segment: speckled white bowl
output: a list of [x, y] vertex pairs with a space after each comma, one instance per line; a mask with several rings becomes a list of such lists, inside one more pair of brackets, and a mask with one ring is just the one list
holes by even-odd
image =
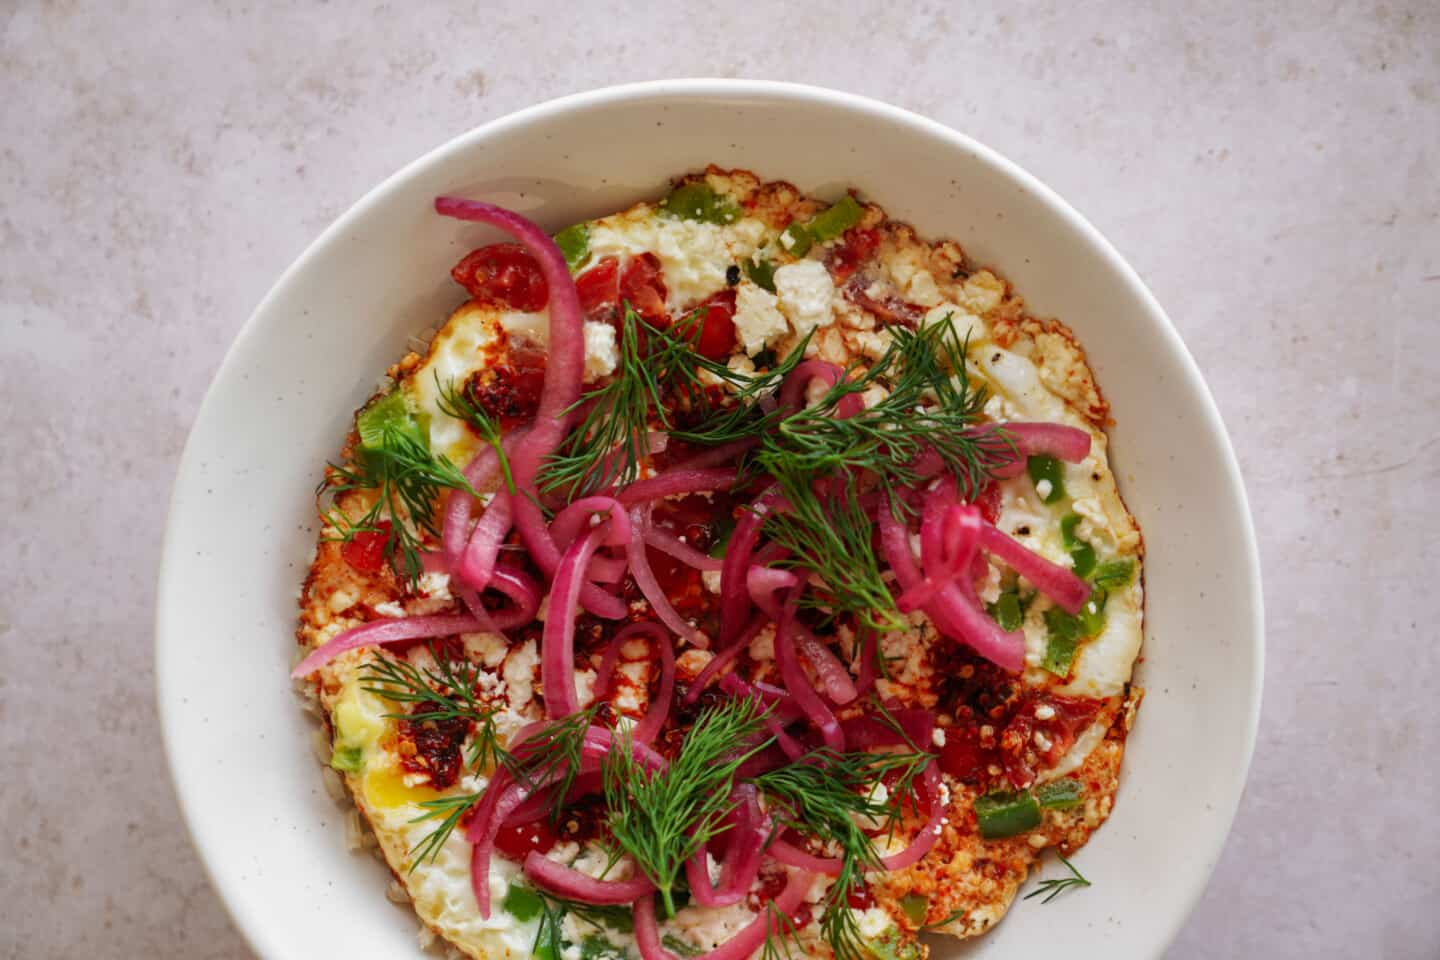
[[379, 373], [403, 351], [408, 334], [441, 320], [457, 299], [447, 272], [460, 253], [489, 235], [431, 213], [437, 193], [472, 195], [513, 207], [553, 229], [661, 192], [669, 176], [713, 162], [787, 180], [824, 198], [852, 185], [925, 234], [952, 237], [1011, 279], [1038, 313], [1060, 316], [1083, 341], [1114, 412], [1112, 457], [1124, 494], [1146, 537], [1147, 630], [1139, 680], [1149, 691], [1127, 754], [1116, 812], [1075, 860], [1095, 886], [1045, 906], [1020, 902], [994, 933], [967, 947], [944, 946], [935, 955], [1037, 956], [1061, 949], [1071, 959], [1160, 955], [1200, 895], [1222, 847], [1244, 784], [1259, 713], [1264, 656], [1259, 565], [1243, 487], [1225, 430], [1200, 374], [1162, 309], [1109, 243], [1060, 198], [1017, 166], [959, 133], [894, 107], [822, 89], [756, 82], [684, 81], [616, 87], [542, 104], [469, 132], [408, 166], [373, 190], [323, 234], [283, 276], [239, 334], [204, 401], [178, 470], [159, 581], [156, 674], [165, 741], [181, 807], [213, 882], [258, 954], [271, 958], [418, 956], [413, 915], [385, 900], [386, 873], [375, 861], [346, 852], [340, 810], [325, 793], [289, 681], [297, 591], [314, 543], [314, 482]]

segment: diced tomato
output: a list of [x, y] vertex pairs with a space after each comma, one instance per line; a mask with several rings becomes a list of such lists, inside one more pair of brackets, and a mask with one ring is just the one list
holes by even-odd
[[977, 729], [972, 726], [945, 727], [945, 745], [941, 748], [939, 761], [942, 771], [964, 782], [974, 783], [978, 778], [984, 762]]
[[868, 885], [862, 885], [857, 888], [853, 888], [847, 895], [847, 903], [850, 908], [856, 910], [865, 910], [875, 905], [875, 898]]
[[[1035, 779], [1035, 767], [1028, 761], [1033, 758], [1041, 768], [1058, 762], [1074, 743], [1080, 732], [1092, 723], [1103, 705], [1103, 701], [1050, 695], [1022, 699], [1000, 736], [1000, 748], [1006, 775], [1016, 790], [1030, 786]], [[1050, 707], [1054, 715], [1041, 721], [1036, 715], [1036, 709], [1042, 705]], [[1035, 731], [1040, 731], [1051, 746], [1042, 751], [1034, 741]]]
[[736, 304], [736, 292], [731, 288], [717, 293], [700, 305], [704, 311], [697, 349], [701, 355], [713, 360], [723, 360], [729, 357], [735, 347], [735, 329], [734, 316]]
[[354, 570], [364, 573], [377, 573], [385, 563], [385, 547], [391, 531], [391, 521], [381, 521], [377, 526], [378, 530], [361, 532], [340, 546], [341, 557]]
[[619, 291], [621, 300], [630, 304], [637, 314], [654, 325], [663, 327], [669, 324], [665, 304], [668, 291], [662, 277], [661, 263], [655, 254], [647, 252], [631, 259], [620, 277]]
[[619, 263], [615, 257], [605, 257], [589, 269], [577, 276], [576, 285], [581, 307], [588, 318], [594, 320], [607, 320], [611, 318], [614, 307], [619, 303]]
[[997, 484], [990, 482], [984, 487], [974, 499], [974, 505], [979, 509], [983, 519], [993, 525], [998, 519], [1001, 503], [1000, 491]]
[[451, 271], [453, 279], [467, 290], [477, 302], [493, 304], [517, 311], [532, 312], [543, 309], [548, 301], [548, 290], [540, 266], [524, 247], [516, 243], [500, 243], [476, 249], [460, 261]]
[[880, 232], [874, 228], [853, 227], [842, 235], [840, 243], [836, 245], [830, 256], [829, 263], [830, 272], [836, 281], [844, 281], [854, 274], [858, 267], [874, 253], [880, 242]]
[[533, 822], [509, 827], [502, 827], [497, 835], [495, 843], [497, 849], [508, 858], [514, 861], [523, 861], [530, 851], [534, 850], [543, 854], [556, 845], [558, 839], [545, 818]]

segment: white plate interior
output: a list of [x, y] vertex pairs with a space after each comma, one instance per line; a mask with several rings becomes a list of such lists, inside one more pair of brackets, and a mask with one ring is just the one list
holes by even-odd
[[833, 198], [850, 184], [926, 235], [952, 237], [1013, 280], [1036, 313], [1058, 315], [1078, 333], [1113, 409], [1112, 462], [1146, 539], [1147, 623], [1139, 681], [1148, 691], [1126, 758], [1116, 813], [1075, 860], [1096, 885], [1050, 904], [1019, 903], [997, 930], [970, 947], [938, 949], [935, 955], [1034, 956], [1063, 944], [1068, 957], [1154, 956], [1163, 950], [1200, 894], [1221, 848], [1244, 783], [1258, 718], [1263, 657], [1259, 568], [1243, 488], [1220, 418], [1190, 357], [1163, 313], [1127, 265], [1079, 215], [1013, 164], [953, 131], [885, 105], [811, 88], [743, 82], [687, 81], [615, 88], [544, 104], [462, 136], [393, 176], [342, 217], [284, 275], [239, 335], [209, 391], [186, 447], [174, 491], [160, 578], [157, 647], [159, 698], [167, 749], [182, 808], [215, 885], [257, 952], [271, 958], [416, 956], [414, 915], [385, 901], [385, 870], [345, 849], [340, 809], [325, 794], [308, 742], [310, 728], [287, 683], [298, 592], [315, 538], [313, 489], [325, 460], [334, 458], [349, 417], [414, 331], [439, 323], [461, 298], [447, 271], [463, 252], [494, 235], [432, 214], [433, 196], [453, 192], [506, 204], [554, 229], [657, 194], [670, 176], [714, 161]]

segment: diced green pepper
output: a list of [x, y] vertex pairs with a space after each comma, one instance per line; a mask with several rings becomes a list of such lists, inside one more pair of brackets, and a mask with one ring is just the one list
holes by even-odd
[[732, 223], [740, 217], [740, 209], [731, 199], [717, 194], [707, 183], [697, 182], [682, 185], [671, 192], [660, 204], [660, 209], [670, 216], [710, 223], [721, 224]]
[[1081, 577], [1087, 576], [1096, 567], [1096, 555], [1094, 549], [1089, 543], [1078, 538], [1074, 531], [1082, 519], [1079, 515], [1071, 513], [1063, 517], [1061, 521], [1062, 540], [1073, 561], [1072, 572]]
[[1129, 559], [1109, 561], [1099, 564], [1093, 572], [1091, 579], [1092, 583], [1099, 589], [1110, 590], [1126, 585], [1132, 577], [1134, 572], [1134, 561]]
[[771, 293], [776, 293], [776, 288], [774, 282], [774, 265], [770, 260], [753, 258], [744, 261], [743, 265], [746, 275], [754, 284]]
[[1026, 791], [1017, 792], [995, 791], [976, 798], [974, 805], [979, 832], [984, 839], [997, 839], [1013, 836], [1031, 829], [1040, 824], [1042, 819], [1039, 805], [1034, 795]]
[[1052, 504], [1063, 498], [1065, 493], [1061, 463], [1056, 458], [1046, 455], [1034, 455], [1027, 459], [1027, 471], [1043, 503]]
[[427, 438], [418, 421], [410, 412], [401, 391], [396, 390], [370, 403], [356, 417], [356, 428], [364, 450], [375, 450], [384, 446], [386, 434], [395, 431], [405, 432], [428, 447]]
[[1022, 626], [1023, 613], [1018, 593], [1012, 591], [1008, 591], [1001, 594], [996, 603], [991, 606], [990, 611], [992, 616], [1004, 631], [1013, 631], [1018, 629]]
[[572, 274], [589, 258], [589, 230], [588, 223], [582, 222], [566, 228], [555, 235], [553, 239], [562, 253]]
[[509, 886], [501, 905], [505, 910], [517, 919], [524, 922], [539, 916], [544, 907], [543, 901], [537, 892], [530, 888], [521, 884], [512, 882]]
[[363, 768], [363, 748], [358, 746], [348, 746], [336, 745], [333, 750], [330, 765], [333, 769], [344, 772], [357, 773]]
[[916, 941], [904, 939], [896, 928], [892, 927], [876, 938], [865, 941], [865, 946], [874, 960], [917, 960], [920, 956], [920, 946]]
[[807, 227], [815, 242], [824, 242], [836, 238], [859, 222], [863, 212], [861, 207], [852, 195], [847, 194], [830, 207], [818, 214], [808, 222]]
[[779, 246], [797, 259], [804, 257], [813, 244], [813, 239], [809, 230], [804, 226], [798, 223], [791, 223], [781, 234], [779, 240]]
[[1052, 781], [1038, 786], [1035, 790], [1037, 804], [1043, 809], [1070, 809], [1083, 803], [1083, 788], [1079, 781], [1069, 778]]
[[1086, 601], [1077, 617], [1083, 636], [1087, 638], [1097, 636], [1103, 631], [1105, 623], [1105, 605], [1108, 598], [1106, 592], [1097, 588], [1093, 590], [1090, 598]]
[[918, 926], [924, 923], [928, 913], [929, 897], [923, 894], [909, 893], [902, 896], [900, 903], [901, 910], [909, 921]]
[[1047, 671], [1061, 677], [1067, 676], [1072, 665], [1078, 641], [1083, 634], [1079, 619], [1058, 608], [1051, 608], [1043, 612], [1048, 634], [1046, 651], [1041, 665]]

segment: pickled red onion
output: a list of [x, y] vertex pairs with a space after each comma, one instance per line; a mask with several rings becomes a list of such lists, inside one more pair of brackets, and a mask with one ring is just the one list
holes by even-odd
[[538, 851], [532, 849], [523, 862], [524, 873], [539, 886], [567, 899], [594, 905], [610, 905], [627, 904], [654, 893], [656, 888], [650, 880], [641, 875], [625, 880], [599, 880], [550, 859]]
[[309, 654], [293, 670], [291, 676], [295, 678], [305, 677], [342, 654], [356, 649], [418, 639], [428, 639], [483, 630], [483, 625], [476, 617], [462, 614], [388, 618], [369, 622], [342, 632]]
[[[768, 906], [758, 913], [750, 923], [729, 940], [712, 950], [700, 955], [693, 960], [746, 960], [760, 948], [767, 938], [773, 935], [785, 936], [786, 932], [780, 920], [774, 917]], [[637, 946], [643, 960], [677, 960], [676, 956], [661, 945], [653, 897], [641, 897], [635, 901], [633, 909], [634, 928]], [[798, 872], [791, 875], [785, 886], [773, 901], [773, 906], [783, 916], [792, 919], [815, 880], [814, 874]]]

